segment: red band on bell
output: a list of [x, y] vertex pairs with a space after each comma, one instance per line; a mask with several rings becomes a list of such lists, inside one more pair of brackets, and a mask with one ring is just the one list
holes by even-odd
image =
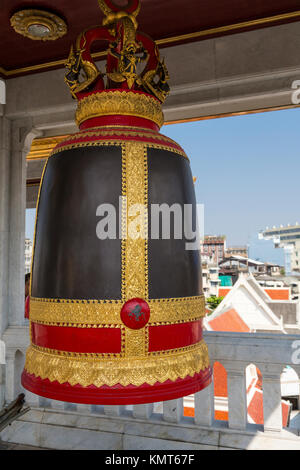
[[145, 118], [125, 115], [108, 115], [106, 116], [101, 116], [88, 119], [83, 122], [80, 126], [80, 130], [83, 130], [96, 127], [107, 126], [114, 125], [112, 126], [120, 125], [124, 125], [132, 127], [138, 127], [147, 129], [152, 130], [158, 132], [160, 127], [154, 122]]
[[31, 323], [32, 343], [41, 347], [62, 351], [82, 353], [121, 353], [121, 328], [85, 328], [69, 327], [51, 326], [34, 323]]
[[149, 352], [161, 351], [180, 348], [186, 347], [197, 343], [202, 340], [202, 320], [187, 323], [170, 325], [150, 326], [149, 329]]

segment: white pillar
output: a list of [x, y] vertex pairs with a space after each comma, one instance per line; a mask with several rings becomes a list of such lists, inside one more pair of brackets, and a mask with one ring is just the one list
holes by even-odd
[[85, 404], [77, 404], [77, 411], [86, 415], [90, 415], [91, 411], [91, 405]]
[[179, 423], [183, 417], [183, 399], [181, 398], [179, 399], [171, 400], [163, 402], [163, 417], [164, 421], [172, 423]]
[[9, 351], [11, 352], [7, 353], [5, 371], [5, 380], [6, 384], [5, 389], [6, 389], [5, 400], [8, 403], [12, 402], [16, 397], [15, 394], [15, 351]]
[[196, 393], [194, 397], [195, 403], [195, 424], [200, 426], [204, 426], [211, 427], [214, 419], [214, 384], [212, 383], [202, 391]]
[[33, 407], [39, 407], [39, 396], [30, 392], [27, 390], [25, 390], [25, 397], [26, 403]]
[[153, 403], [149, 404], [133, 405], [133, 415], [135, 418], [142, 419], [149, 419], [153, 413], [154, 407]]
[[8, 293], [9, 241], [9, 226], [10, 178], [10, 146], [11, 122], [4, 117], [0, 117], [0, 339], [8, 325]]
[[0, 411], [3, 406], [4, 406], [5, 400], [5, 366], [1, 364], [0, 365]]
[[24, 258], [25, 248], [25, 221], [26, 199], [26, 157], [30, 149], [33, 138], [41, 135], [41, 133], [32, 128], [32, 123], [30, 119], [13, 121], [12, 132], [11, 163], [10, 194], [10, 210], [9, 233], [9, 325], [15, 326], [24, 325], [24, 305], [25, 285], [24, 280], [25, 262]]
[[124, 408], [122, 405], [104, 405], [104, 412], [106, 416], [117, 417], [121, 415], [122, 411]]
[[239, 362], [222, 361], [222, 363], [226, 369], [227, 375], [228, 397], [228, 422], [229, 428], [233, 429], [242, 430], [246, 428], [247, 422], [247, 406], [246, 383], [246, 378], [245, 374], [246, 364]]
[[280, 381], [282, 369], [282, 365], [259, 365], [263, 378], [263, 400], [264, 422], [264, 430], [272, 432], [281, 432], [282, 428], [282, 415], [281, 392], [281, 386]]

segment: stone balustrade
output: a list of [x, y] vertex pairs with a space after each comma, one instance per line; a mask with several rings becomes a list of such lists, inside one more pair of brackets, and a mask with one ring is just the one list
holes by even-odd
[[[280, 377], [285, 367], [289, 365], [300, 375], [300, 365], [296, 364], [299, 336], [287, 335], [205, 332], [205, 339], [207, 343], [212, 364], [217, 361], [225, 367], [227, 374], [228, 400], [228, 421], [215, 421], [215, 401], [213, 384], [204, 390], [194, 395], [194, 417], [184, 417], [184, 399], [173, 400], [162, 403], [128, 406], [111, 406], [79, 405], [49, 400], [26, 392], [26, 399], [33, 409], [1, 433], [2, 440], [30, 445], [61, 449], [190, 449], [261, 449], [265, 448], [280, 449], [300, 449], [300, 431], [296, 427], [282, 429], [281, 392]], [[24, 361], [24, 356], [28, 341], [27, 327], [10, 327], [3, 336], [6, 347], [6, 379], [0, 382], [0, 390], [5, 388], [6, 401], [12, 400], [21, 391], [19, 380]], [[251, 364], [255, 364], [262, 372], [264, 425], [256, 425], [248, 423], [245, 370]]]

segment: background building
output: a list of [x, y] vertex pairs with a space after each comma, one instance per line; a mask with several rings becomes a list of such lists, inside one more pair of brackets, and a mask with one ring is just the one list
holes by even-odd
[[216, 236], [206, 235], [202, 244], [201, 249], [202, 262], [211, 263], [215, 263], [217, 264], [224, 258], [226, 249], [226, 238], [224, 235], [220, 236]]
[[295, 226], [288, 226], [284, 227], [282, 226], [279, 228], [274, 227], [271, 229], [267, 229], [259, 234], [259, 238], [267, 239], [272, 239], [276, 248], [284, 248], [285, 254], [285, 268], [286, 274], [291, 274], [291, 272], [300, 272], [300, 225], [296, 224]]
[[237, 256], [248, 257], [248, 247], [246, 246], [231, 246], [233, 247], [228, 247], [226, 250], [225, 257], [233, 256]]
[[33, 246], [32, 241], [29, 239], [25, 239], [25, 274], [29, 273], [31, 270], [31, 263]]

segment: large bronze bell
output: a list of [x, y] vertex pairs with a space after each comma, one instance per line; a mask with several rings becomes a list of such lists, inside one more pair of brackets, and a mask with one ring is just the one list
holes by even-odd
[[[196, 204], [193, 181], [188, 158], [178, 144], [158, 132], [164, 120], [161, 105], [168, 93], [168, 73], [154, 42], [137, 30], [136, 16], [139, 9], [139, 1], [132, 1], [122, 11], [109, 0], [98, 2], [105, 13], [104, 26], [84, 32], [78, 40], [78, 50], [72, 50], [68, 59], [66, 81], [78, 103], [76, 118], [80, 131], [58, 145], [49, 157], [42, 179], [38, 204], [31, 287], [30, 310], [31, 345], [27, 352], [25, 368], [22, 377], [24, 387], [36, 394], [57, 400], [90, 404], [137, 404], [173, 399], [199, 391], [210, 383], [211, 377], [207, 347], [202, 338], [202, 322], [205, 306], [201, 285], [200, 252], [186, 249], [187, 236], [178, 237], [173, 229], [168, 238], [153, 228], [153, 208], [178, 206], [183, 209], [189, 205], [195, 213]], [[100, 38], [108, 40], [109, 46], [106, 75], [99, 72], [90, 54], [91, 43]], [[145, 62], [143, 73], [137, 73], [138, 65]], [[86, 79], [81, 83], [79, 77], [83, 69]]]

